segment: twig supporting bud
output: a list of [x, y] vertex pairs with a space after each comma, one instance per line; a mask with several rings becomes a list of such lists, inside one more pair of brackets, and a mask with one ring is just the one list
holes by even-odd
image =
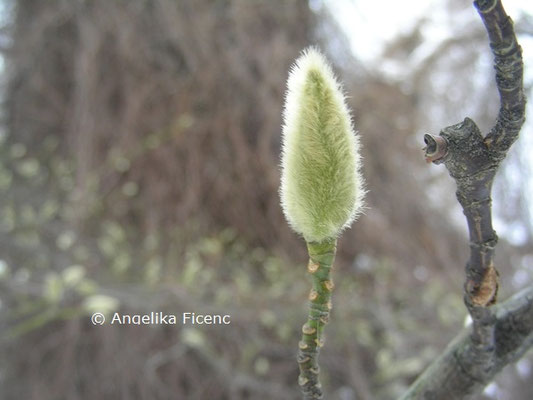
[[332, 240], [320, 243], [308, 243], [308, 251], [313, 265], [318, 265], [316, 271], [311, 275], [313, 287], [309, 297], [309, 313], [308, 318], [302, 329], [302, 338], [299, 344], [298, 361], [300, 369], [300, 375], [299, 382], [305, 399], [319, 399], [323, 398], [321, 386], [318, 375], [318, 356], [319, 350], [324, 344], [324, 336], [323, 331], [325, 326], [329, 320], [329, 315], [331, 308], [331, 296], [333, 285], [330, 276], [336, 249], [336, 240]]
[[306, 240], [310, 259], [307, 267], [313, 286], [309, 296], [309, 316], [302, 328], [302, 339], [299, 343], [298, 361], [300, 372], [298, 382], [306, 399], [323, 399], [323, 394], [319, 379], [318, 352], [324, 343], [323, 330], [328, 321], [332, 305], [331, 296], [334, 286], [330, 274], [335, 254], [337, 236], [354, 221], [360, 212], [364, 193], [364, 183], [360, 173], [359, 143], [352, 126], [351, 119], [341, 88], [325, 59], [316, 49], [310, 48], [303, 53], [293, 66], [289, 77], [284, 115], [282, 160], [282, 175], [280, 193], [283, 211], [290, 226]]

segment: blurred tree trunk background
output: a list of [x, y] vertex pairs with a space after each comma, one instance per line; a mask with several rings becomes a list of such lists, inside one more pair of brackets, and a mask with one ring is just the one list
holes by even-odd
[[[398, 396], [461, 327], [466, 313], [462, 304], [462, 272], [468, 249], [465, 222], [458, 218], [453, 186], [444, 174], [424, 164], [421, 129], [437, 129], [463, 117], [465, 101], [472, 104], [465, 110], [488, 125], [498, 103], [479, 100], [480, 93], [492, 92], [492, 72], [482, 69], [482, 25], [446, 39], [414, 69], [405, 60], [424, 44], [423, 20], [387, 47], [381, 59], [404, 72], [400, 79], [382, 76], [351, 55], [349, 42], [326, 6], [306, 1], [228, 0], [34, 1], [7, 1], [2, 39], [4, 58], [3, 133], [0, 138], [0, 398], [7, 399], [292, 399], [298, 397], [295, 353], [308, 285], [295, 284], [305, 272], [305, 245], [284, 223], [278, 197], [281, 111], [288, 69], [303, 47], [315, 43], [326, 51], [344, 81], [364, 150], [364, 172], [369, 190], [365, 215], [340, 241], [335, 274], [338, 283], [327, 348], [321, 355], [325, 384], [333, 399], [391, 399]], [[92, 326], [89, 316], [95, 309], [136, 314], [153, 311], [232, 314], [231, 326]], [[503, 275], [503, 298], [532, 279], [530, 234], [517, 248], [498, 249]], [[497, 383], [505, 395], [499, 399], [526, 399], [531, 390], [531, 361], [524, 359], [517, 374], [510, 366]], [[501, 184], [497, 193], [508, 193], [519, 215], [506, 215], [512, 220], [529, 218], [523, 195]], [[450, 16], [463, 10], [455, 1], [448, 1]], [[472, 73], [481, 78], [480, 87], [468, 87]], [[439, 91], [452, 86], [446, 80], [463, 82], [458, 89]]]

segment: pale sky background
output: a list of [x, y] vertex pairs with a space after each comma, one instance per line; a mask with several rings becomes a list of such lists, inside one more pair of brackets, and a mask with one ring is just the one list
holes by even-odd
[[[429, 17], [433, 24], [423, 32], [427, 41], [438, 40], [448, 36], [454, 28], [451, 23], [449, 14], [444, 11], [445, 2], [441, 0], [412, 0], [407, 3], [403, 2], [390, 1], [385, 3], [378, 1], [344, 0], [310, 0], [311, 5], [316, 8], [326, 5], [330, 8], [344, 30], [348, 33], [348, 37], [352, 39], [352, 50], [358, 58], [367, 63], [372, 63], [379, 54], [385, 43], [398, 36], [409, 31], [415, 21], [424, 16]], [[533, 1], [521, 0], [504, 0], [504, 7], [513, 20], [517, 20], [521, 13], [533, 14]], [[461, 25], [461, 15], [453, 15], [454, 26]], [[359, 38], [372, 38], [372, 40], [363, 40]], [[470, 12], [476, 12], [473, 5]], [[469, 22], [471, 16], [467, 16]], [[529, 45], [533, 45], [530, 41]]]
[[[452, 15], [445, 10], [446, 2], [442, 0], [411, 0], [406, 8], [406, 3], [393, 1], [388, 2], [353, 0], [310, 0], [311, 7], [318, 10], [325, 5], [336, 18], [341, 28], [346, 32], [351, 44], [352, 51], [365, 67], [394, 80], [400, 81], [408, 63], [415, 63], [433, 50], [443, 39], [461, 34], [463, 27], [472, 23], [472, 15], [478, 15], [470, 0], [464, 3], [471, 5], [459, 13]], [[423, 17], [430, 21], [422, 26], [424, 42], [405, 63], [399, 65], [393, 61], [389, 63], [378, 58], [388, 42], [404, 34], [409, 33], [415, 22]], [[494, 219], [495, 229], [513, 243], [520, 246], [527, 238], [527, 229], [525, 224], [511, 224], [507, 221], [499, 220], [496, 215]], [[525, 67], [524, 80], [526, 86], [533, 84], [533, 36], [517, 36], [522, 47]], [[533, 19], [533, 0], [503, 0], [504, 7], [510, 17], [516, 22], [522, 15], [527, 14]], [[529, 162], [529, 174], [524, 174], [518, 170], [507, 175], [506, 179], [512, 180], [514, 185], [528, 185], [527, 195], [530, 206], [530, 214], [533, 218], [533, 160]], [[519, 140], [515, 146], [526, 146], [533, 149], [533, 111], [529, 105], [524, 126]], [[458, 223], [464, 225], [462, 214], [457, 212]], [[493, 62], [487, 47], [487, 62]], [[530, 176], [525, 183], [524, 176]], [[449, 121], [450, 125], [458, 121]], [[496, 211], [499, 205], [495, 204]], [[533, 226], [533, 220], [529, 223]]]

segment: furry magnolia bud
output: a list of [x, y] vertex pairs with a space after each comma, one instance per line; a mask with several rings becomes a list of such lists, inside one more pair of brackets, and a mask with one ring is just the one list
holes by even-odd
[[342, 90], [324, 56], [313, 47], [304, 51], [291, 70], [288, 81], [284, 116], [282, 158], [281, 202], [284, 213], [291, 227], [309, 242], [319, 242], [336, 237], [355, 220], [361, 208], [364, 191], [363, 180], [359, 172], [359, 143], [352, 126], [350, 114], [344, 100]]

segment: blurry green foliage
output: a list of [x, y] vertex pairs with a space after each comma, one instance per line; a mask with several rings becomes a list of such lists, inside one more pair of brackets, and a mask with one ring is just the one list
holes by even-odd
[[[176, 326], [178, 344], [201, 354], [204, 360], [214, 360], [215, 368], [234, 369], [236, 373], [251, 374], [262, 380], [289, 380], [290, 376], [273, 377], [294, 366], [293, 352], [305, 314], [301, 307], [308, 295], [308, 285], [304, 258], [296, 266], [270, 249], [248, 243], [235, 229], [229, 227], [207, 235], [189, 235], [195, 221], [168, 231], [142, 230], [135, 222], [125, 223], [107, 214], [99, 198], [90, 199], [83, 215], [80, 208], [83, 201], [72, 192], [76, 178], [75, 162], [57, 154], [58, 140], [51, 136], [44, 140], [39, 155], [19, 144], [0, 143], [0, 190], [7, 194], [0, 207], [0, 238], [10, 245], [8, 255], [0, 261], [0, 283], [7, 327], [1, 337], [5, 340], [23, 340], [26, 336], [61, 328], [66, 321], [77, 320], [87, 324], [90, 313], [101, 312], [108, 316], [115, 311], [142, 313], [157, 309], [171, 312], [228, 313], [232, 314], [232, 326], [226, 330], [186, 326]], [[334, 296], [331, 327], [326, 336], [329, 348], [322, 356], [328, 366], [324, 384], [332, 384], [339, 379], [348, 379], [334, 361], [353, 353], [362, 353], [374, 387], [389, 387], [383, 397], [391, 396], [402, 388], [389, 383], [416, 375], [437, 350], [431, 345], [423, 345], [426, 324], [433, 319], [435, 309], [442, 325], [457, 328], [462, 322], [464, 315], [460, 294], [447, 291], [439, 280], [426, 281], [419, 300], [409, 295], [410, 287], [399, 283], [400, 273], [392, 259], [370, 259], [365, 271], [335, 266], [332, 276], [337, 286]], [[131, 154], [113, 153], [106, 167], [125, 175], [107, 194], [130, 207], [141, 188], [136, 180], [127, 176], [129, 166], [141, 152], [135, 149]], [[165, 132], [147, 138], [144, 149], [168, 139]], [[104, 181], [96, 175], [87, 185], [93, 189]], [[164, 337], [164, 328], [150, 327]], [[175, 124], [189, 124], [195, 121], [179, 120]]]
[[109, 316], [109, 314], [115, 311], [119, 308], [120, 304], [118, 300], [110, 296], [100, 294], [88, 295], [83, 302], [83, 309], [89, 314], [97, 312], [103, 313], [104, 315]]

